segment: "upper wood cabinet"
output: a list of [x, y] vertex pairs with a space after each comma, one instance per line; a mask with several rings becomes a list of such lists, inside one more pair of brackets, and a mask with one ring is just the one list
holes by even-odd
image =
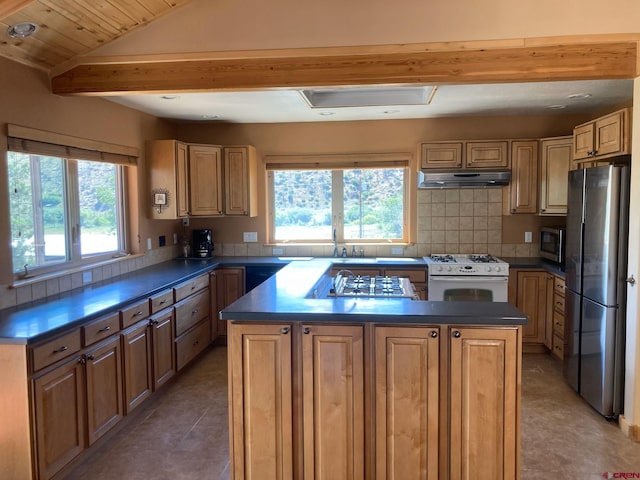
[[509, 169], [510, 162], [508, 148], [508, 141], [470, 141], [448, 142], [429, 142], [420, 144], [420, 169], [448, 170], [462, 168], [475, 169], [479, 168], [494, 169]]
[[[151, 219], [175, 219], [187, 216], [213, 217], [218, 216], [256, 216], [258, 208], [257, 192], [257, 159], [255, 147], [249, 146], [233, 146], [225, 147], [202, 144], [187, 144], [173, 140], [147, 141], [147, 156], [149, 164], [149, 176], [151, 211]], [[166, 206], [158, 205], [155, 201], [156, 194], [165, 194]]]
[[538, 141], [513, 141], [511, 144], [511, 151], [512, 173], [509, 189], [510, 193], [509, 209], [510, 213], [537, 213], [538, 166]]
[[583, 124], [576, 126], [573, 133], [573, 161], [578, 162], [591, 161], [612, 156], [630, 153], [629, 116], [629, 109], [627, 108], [612, 113]]
[[430, 143], [423, 143], [420, 147], [421, 169], [449, 169], [462, 167], [462, 158], [463, 142], [444, 143], [440, 142], [434, 142]]
[[255, 148], [250, 146], [238, 146], [236, 147], [224, 147], [224, 187], [225, 205], [224, 214], [229, 215], [249, 216], [253, 217], [257, 215], [258, 208], [256, 190], [257, 192], [257, 162]]
[[466, 149], [465, 164], [466, 168], [493, 168], [502, 169], [509, 168], [508, 141], [495, 141], [491, 142], [483, 141], [474, 141], [472, 142], [466, 142]]
[[189, 214], [193, 216], [213, 216], [222, 215], [223, 211], [222, 204], [222, 151], [221, 147], [210, 145], [188, 145], [188, 154], [190, 203]]
[[561, 137], [542, 139], [540, 142], [541, 156], [540, 169], [540, 200], [539, 215], [567, 215], [567, 203], [568, 173], [571, 168], [572, 160], [572, 136]]

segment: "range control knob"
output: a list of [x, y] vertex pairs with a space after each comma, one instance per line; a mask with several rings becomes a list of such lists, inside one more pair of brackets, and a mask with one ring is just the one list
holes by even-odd
[[452, 267], [450, 266], [448, 266], [447, 269], [447, 271], [452, 271]]
[[486, 269], [487, 272], [491, 272], [492, 271], [492, 267], [491, 266], [487, 266]]

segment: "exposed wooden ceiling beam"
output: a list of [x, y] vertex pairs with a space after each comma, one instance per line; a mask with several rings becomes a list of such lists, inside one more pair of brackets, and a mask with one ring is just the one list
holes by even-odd
[[0, 20], [4, 19], [12, 15], [18, 11], [34, 2], [36, 0], [4, 0], [0, 2]]
[[105, 95], [135, 93], [188, 92], [323, 86], [390, 84], [462, 84], [597, 79], [634, 78], [637, 74], [637, 41], [567, 44], [467, 50], [394, 52], [356, 54], [351, 51], [341, 55], [332, 50], [330, 55], [304, 55], [304, 49], [296, 56], [290, 54], [270, 57], [205, 59], [177, 61], [130, 62], [80, 65], [52, 78], [52, 93], [66, 95]]

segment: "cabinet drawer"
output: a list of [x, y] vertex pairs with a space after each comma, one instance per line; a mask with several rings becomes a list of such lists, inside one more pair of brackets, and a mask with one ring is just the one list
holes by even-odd
[[565, 280], [559, 277], [555, 276], [554, 277], [554, 291], [560, 295], [564, 295], [565, 289]]
[[203, 290], [183, 301], [175, 306], [176, 337], [180, 335], [209, 315], [209, 290]]
[[554, 310], [553, 317], [553, 329], [554, 335], [558, 335], [564, 338], [564, 333], [565, 319], [564, 315]]
[[111, 335], [118, 332], [120, 329], [119, 312], [115, 312], [107, 316], [92, 322], [82, 327], [84, 345], [86, 346], [90, 345]]
[[31, 354], [33, 371], [36, 371], [74, 354], [81, 350], [81, 335], [80, 328], [60, 337], [35, 346], [31, 350]]
[[209, 275], [207, 274], [196, 278], [183, 283], [175, 287], [174, 288], [174, 297], [176, 303], [182, 300], [192, 294], [200, 290], [209, 286]]
[[136, 323], [144, 318], [149, 316], [150, 313], [148, 300], [144, 300], [142, 301], [131, 305], [120, 311], [121, 328], [124, 329]]
[[412, 270], [398, 270], [386, 269], [383, 273], [387, 276], [393, 276], [409, 278], [412, 283], [427, 283], [426, 273], [426, 269]]
[[205, 320], [199, 324], [180, 338], [176, 340], [176, 357], [177, 369], [180, 370], [208, 346], [210, 338], [210, 322]]
[[562, 360], [564, 357], [564, 342], [563, 338], [559, 336], [554, 334], [553, 336], [552, 345], [552, 353], [558, 358]]
[[555, 310], [560, 313], [564, 314], [565, 308], [565, 297], [557, 294], [555, 294], [554, 297], [554, 310]]
[[149, 298], [150, 309], [150, 313], [155, 313], [161, 311], [161, 310], [170, 306], [174, 304], [174, 299], [173, 290], [168, 289], [153, 296]]

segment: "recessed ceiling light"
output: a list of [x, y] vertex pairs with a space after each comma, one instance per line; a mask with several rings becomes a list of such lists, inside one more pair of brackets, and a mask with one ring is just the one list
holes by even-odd
[[572, 94], [568, 95], [568, 98], [571, 100], [576, 100], [589, 98], [593, 95], [589, 93], [575, 93], [577, 94]]
[[567, 108], [567, 106], [566, 105], [562, 105], [558, 104], [556, 105], [552, 105], [548, 106], [548, 108], [554, 110], [558, 110]]
[[168, 95], [163, 95], [162, 94], [161, 99], [167, 100], [171, 100], [179, 98], [179, 96], [174, 94], [166, 94]]
[[334, 115], [334, 112], [319, 112], [319, 115], [325, 116], [329, 116]]
[[37, 24], [30, 22], [21, 22], [10, 26], [7, 30], [8, 35], [13, 38], [25, 38], [30, 36], [34, 34], [40, 28]]

